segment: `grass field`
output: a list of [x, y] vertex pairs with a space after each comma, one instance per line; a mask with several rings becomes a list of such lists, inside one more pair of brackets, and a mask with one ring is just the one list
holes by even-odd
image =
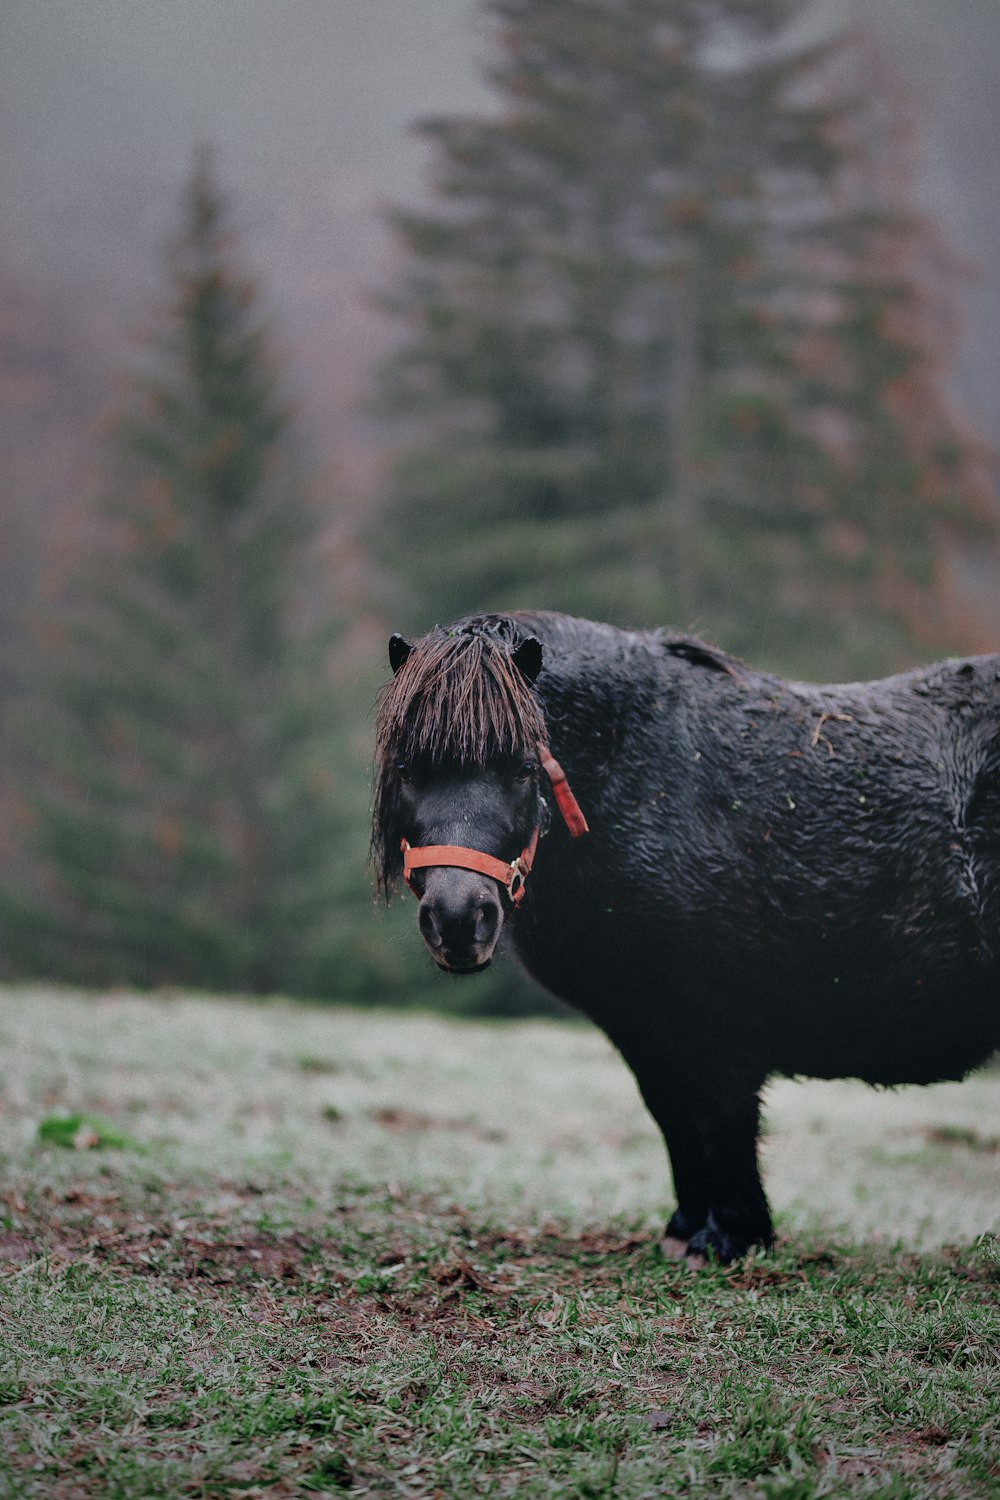
[[656, 1243], [671, 1197], [664, 1155], [626, 1069], [594, 1029], [551, 1022], [492, 1023], [192, 997], [80, 996], [40, 989], [0, 991], [0, 1344], [0, 1495], [45, 1497], [290, 1496], [314, 1495], [644, 1497], [996, 1496], [1000, 1489], [1000, 1072], [986, 1072], [960, 1085], [879, 1094], [859, 1086], [779, 1083], [768, 1093], [765, 1172], [782, 1239], [775, 1253], [696, 1273], [661, 1260]]

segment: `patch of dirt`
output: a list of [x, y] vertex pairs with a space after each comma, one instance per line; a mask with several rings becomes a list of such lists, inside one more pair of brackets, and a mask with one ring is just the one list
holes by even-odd
[[887, 1467], [886, 1461], [875, 1456], [832, 1456], [825, 1453], [820, 1456], [813, 1452], [819, 1467], [829, 1467], [838, 1479], [847, 1482], [867, 1479], [886, 1471]]
[[425, 1113], [394, 1106], [383, 1106], [368, 1110], [370, 1118], [385, 1129], [396, 1132], [418, 1132], [438, 1130], [464, 1132], [481, 1141], [497, 1143], [507, 1139], [504, 1131], [484, 1126], [473, 1120], [436, 1117]]
[[30, 1241], [21, 1236], [11, 1233], [2, 1233], [0, 1237], [0, 1270], [21, 1264], [31, 1259], [37, 1253]]
[[184, 1231], [182, 1256], [190, 1267], [188, 1274], [222, 1282], [245, 1277], [270, 1280], [294, 1279], [306, 1248], [300, 1239], [291, 1237], [281, 1239], [250, 1230], [228, 1239], [218, 1240], [204, 1233]]
[[85, 1212], [61, 1218], [54, 1214], [34, 1225], [22, 1225], [19, 1232], [0, 1236], [0, 1267], [45, 1255], [55, 1266], [87, 1258], [125, 1268], [135, 1273], [214, 1282], [286, 1280], [296, 1278], [309, 1245], [298, 1236], [279, 1236], [249, 1227], [228, 1233], [207, 1222], [195, 1226], [183, 1220], [154, 1220], [119, 1204], [118, 1194], [98, 1194], [72, 1187], [49, 1198]]
[[784, 1271], [761, 1264], [752, 1264], [745, 1266], [738, 1264], [725, 1272], [729, 1286], [742, 1290], [750, 1290], [764, 1292], [778, 1288], [786, 1289], [808, 1284], [807, 1278], [802, 1270]]
[[930, 1423], [910, 1435], [910, 1441], [921, 1446], [942, 1446], [951, 1441], [951, 1434], [945, 1427], [935, 1423]]
[[433, 1281], [446, 1289], [443, 1293], [443, 1297], [449, 1297], [464, 1289], [474, 1289], [494, 1295], [501, 1295], [510, 1290], [480, 1273], [471, 1262], [454, 1250], [447, 1260], [430, 1268], [428, 1274]]
[[481, 1233], [477, 1236], [479, 1244], [495, 1252], [507, 1251], [513, 1259], [523, 1260], [529, 1265], [542, 1259], [582, 1260], [585, 1264], [611, 1256], [630, 1255], [647, 1248], [656, 1237], [651, 1233], [623, 1235], [607, 1231], [586, 1231], [575, 1236], [564, 1233], [554, 1226], [544, 1226], [539, 1230], [500, 1230]]

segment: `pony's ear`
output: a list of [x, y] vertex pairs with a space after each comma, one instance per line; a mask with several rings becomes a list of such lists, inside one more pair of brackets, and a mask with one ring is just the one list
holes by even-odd
[[393, 634], [390, 639], [388, 651], [390, 666], [395, 675], [406, 661], [412, 650], [412, 645], [399, 634]]
[[512, 652], [512, 659], [529, 684], [534, 684], [542, 668], [543, 652], [541, 644], [537, 638], [532, 636], [527, 638]]

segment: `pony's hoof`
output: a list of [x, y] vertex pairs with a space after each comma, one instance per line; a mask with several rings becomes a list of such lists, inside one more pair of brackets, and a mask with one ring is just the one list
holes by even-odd
[[688, 1241], [668, 1234], [662, 1239], [660, 1247], [663, 1255], [667, 1260], [679, 1261], [684, 1259], [687, 1255]]
[[708, 1224], [691, 1237], [687, 1258], [689, 1266], [697, 1261], [700, 1267], [710, 1261], [724, 1266], [742, 1258], [753, 1247], [769, 1248], [773, 1241], [773, 1232], [769, 1224], [759, 1227], [751, 1226], [742, 1234], [728, 1231], [720, 1227], [711, 1214]]
[[690, 1253], [686, 1253], [684, 1258], [687, 1268], [692, 1271], [699, 1271], [705, 1268], [708, 1264], [708, 1256], [698, 1251]]

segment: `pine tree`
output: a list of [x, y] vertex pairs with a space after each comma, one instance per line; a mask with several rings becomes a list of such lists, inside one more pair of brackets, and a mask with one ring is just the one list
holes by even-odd
[[760, 242], [773, 262], [772, 290], [759, 301], [757, 315], [772, 327], [775, 355], [767, 384], [734, 389], [719, 407], [709, 452], [699, 559], [705, 590], [735, 649], [753, 652], [755, 605], [767, 598], [771, 649], [783, 663], [868, 675], [960, 644], [962, 627], [943, 573], [949, 550], [976, 540], [996, 551], [997, 531], [988, 456], [960, 420], [946, 395], [948, 289], [955, 267], [932, 224], [913, 212], [913, 122], [909, 103], [865, 35], [852, 32], [798, 57], [794, 93], [810, 134], [822, 147], [809, 166], [771, 180]]
[[[907, 655], [914, 610], [886, 583], [893, 535], [918, 536], [922, 553], [968, 510], [969, 444], [940, 399], [935, 402], [938, 452], [951, 451], [951, 505], [938, 507], [911, 478], [922, 441], [918, 426], [895, 422], [877, 361], [903, 359], [898, 378], [929, 393], [939, 378], [912, 317], [905, 338], [889, 332], [900, 306], [916, 304], [915, 262], [924, 227], [871, 190], [886, 147], [869, 139], [851, 37], [796, 46], [786, 27], [805, 7], [797, 0], [487, 0], [499, 57], [490, 74], [503, 106], [497, 118], [435, 120], [425, 127], [438, 152], [437, 206], [397, 217], [408, 265], [392, 305], [405, 331], [382, 386], [386, 406], [405, 434], [381, 523], [392, 543], [405, 534], [412, 609], [418, 619], [529, 602], [638, 621], [696, 622], [734, 648], [794, 667], [875, 669]], [[946, 630], [926, 567], [911, 580], [940, 641]], [[901, 461], [866, 469], [863, 454], [884, 456], [888, 423]], [[844, 544], [859, 511], [866, 516], [863, 560]], [[820, 344], [828, 364], [808, 366]]]
[[330, 776], [336, 727], [331, 721], [326, 677], [327, 627], [308, 624], [304, 586], [317, 528], [294, 457], [291, 415], [283, 401], [252, 285], [235, 270], [232, 241], [207, 158], [200, 158], [188, 188], [184, 230], [172, 254], [170, 307], [142, 369], [133, 374], [126, 411], [117, 426], [116, 481], [94, 516], [89, 556], [73, 571], [65, 617], [50, 630], [49, 710], [31, 726], [36, 749], [36, 785], [26, 804], [39, 877], [35, 892], [4, 893], [8, 966], [91, 982], [171, 983], [251, 990], [320, 988], [335, 884], [335, 843], [341, 826]]

